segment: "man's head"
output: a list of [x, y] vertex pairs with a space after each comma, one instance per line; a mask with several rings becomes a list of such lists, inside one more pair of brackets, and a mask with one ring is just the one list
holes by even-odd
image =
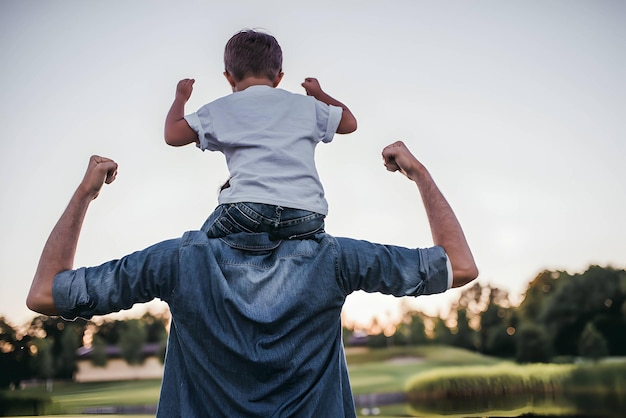
[[282, 74], [282, 51], [276, 39], [269, 34], [250, 29], [245, 29], [234, 35], [226, 44], [224, 55], [225, 70], [234, 80], [239, 81], [249, 76], [264, 77], [274, 81]]

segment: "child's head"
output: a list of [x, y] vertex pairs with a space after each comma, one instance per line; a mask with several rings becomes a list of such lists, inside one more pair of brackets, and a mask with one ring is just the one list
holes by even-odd
[[276, 39], [269, 34], [250, 29], [245, 29], [234, 35], [226, 44], [224, 55], [225, 71], [231, 75], [235, 80], [239, 81], [248, 76], [266, 77], [270, 80], [275, 80], [282, 72], [282, 51]]

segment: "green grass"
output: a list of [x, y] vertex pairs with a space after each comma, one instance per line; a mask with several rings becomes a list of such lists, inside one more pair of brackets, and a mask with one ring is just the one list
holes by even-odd
[[425, 347], [379, 349], [347, 355], [348, 366], [352, 387], [354, 394], [389, 392], [401, 392], [406, 390], [406, 381], [413, 376], [432, 370], [439, 370], [443, 368], [451, 368], [451, 370], [457, 370], [459, 366], [467, 366], [480, 365], [487, 366], [497, 364], [500, 360], [456, 348], [436, 346], [423, 346]]
[[[554, 387], [560, 385], [568, 390], [587, 387], [597, 388], [600, 383], [618, 388], [621, 395], [626, 388], [626, 361], [572, 365], [533, 365], [523, 366], [459, 349], [437, 346], [426, 346], [413, 348], [393, 348], [347, 352], [348, 367], [354, 394], [392, 392], [406, 392], [409, 386], [422, 393], [433, 393], [441, 389], [447, 391], [453, 388], [471, 396], [476, 389], [497, 388], [498, 396], [484, 391], [489, 401], [488, 410], [497, 411], [500, 406], [494, 402], [505, 391], [514, 392], [520, 389]], [[30, 388], [18, 391], [0, 391], [0, 396], [42, 398], [50, 397], [51, 403], [45, 412], [49, 414], [64, 414], [78, 417], [85, 409], [102, 406], [153, 405], [157, 404], [161, 380], [138, 380], [132, 381], [97, 383], [65, 383], [55, 382], [51, 393], [46, 392], [45, 387]], [[407, 405], [381, 406], [381, 416], [407, 416]], [[528, 403], [524, 397], [516, 410], [507, 410], [509, 414], [529, 412]], [[544, 411], [548, 414], [556, 411], [552, 405], [533, 405], [532, 412]], [[429, 401], [423, 398], [418, 404], [428, 407]], [[502, 408], [499, 416], [511, 416]], [[427, 409], [421, 411], [413, 410], [417, 414], [424, 415]], [[473, 416], [469, 410], [460, 416]], [[441, 399], [436, 399], [433, 404], [442, 404]], [[606, 398], [608, 403], [621, 401]], [[445, 404], [451, 404], [451, 400], [446, 400]], [[486, 416], [484, 412], [475, 416]], [[450, 417], [456, 416], [450, 410]], [[111, 414], [106, 418], [115, 418]]]
[[80, 413], [87, 407], [109, 406], [140, 405], [149, 405], [156, 404], [159, 396], [161, 379], [156, 380], [147, 380], [127, 381], [103, 383], [96, 383], [68, 384], [55, 388], [52, 398], [53, 402], [63, 410], [69, 413]]
[[[397, 392], [404, 390], [406, 380], [416, 374], [433, 368], [474, 364], [494, 364], [496, 360], [466, 351], [447, 347], [428, 346], [413, 348], [397, 348], [368, 350], [347, 354], [348, 365], [354, 392], [359, 393]], [[55, 382], [52, 393], [47, 393], [44, 387], [36, 387], [14, 392], [2, 392], [10, 396], [50, 397], [52, 404], [45, 412], [52, 413], [79, 414], [86, 409], [100, 406], [145, 405], [153, 405], [157, 403], [160, 389], [160, 380], [139, 380], [133, 381], [93, 383], [73, 383]], [[405, 361], [396, 362], [399, 358]]]
[[35, 387], [13, 392], [3, 391], [3, 395], [15, 397], [50, 398], [51, 404], [45, 407], [44, 412], [50, 414], [80, 414], [87, 408], [110, 406], [141, 405], [153, 405], [157, 403], [160, 391], [160, 380], [138, 380], [132, 381], [89, 383], [55, 382], [51, 392], [47, 392], [44, 386]]

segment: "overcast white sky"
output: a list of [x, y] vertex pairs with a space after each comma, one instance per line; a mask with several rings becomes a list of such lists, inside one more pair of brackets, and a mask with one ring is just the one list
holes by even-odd
[[[300, 93], [303, 78], [314, 75], [328, 93], [349, 105], [359, 122], [358, 132], [319, 146], [316, 159], [330, 206], [326, 230], [332, 234], [414, 247], [431, 246], [430, 232], [414, 185], [398, 174], [384, 171], [379, 153], [386, 144], [402, 139], [430, 170], [459, 217], [480, 268], [480, 281], [521, 294], [530, 280], [543, 269], [563, 269], [576, 274], [592, 263], [626, 268], [626, 172], [624, 161], [626, 153], [626, 3], [618, 0], [485, 1], [256, 1], [218, 2], [200, 1], [110, 0], [105, 2], [0, 0], [0, 192], [3, 200], [0, 206], [0, 313], [17, 326], [34, 317], [24, 303], [43, 244], [82, 176], [91, 153], [112, 157], [121, 165], [118, 178], [91, 206], [79, 245], [76, 265], [94, 265], [199, 227], [217, 203], [217, 186], [228, 177], [222, 154], [166, 146], [162, 138], [163, 122], [179, 79], [192, 76], [197, 81], [187, 112], [231, 91], [223, 76], [223, 45], [234, 32], [246, 27], [263, 27], [276, 36], [283, 49], [285, 77], [280, 87]], [[367, 322], [375, 315], [394, 313], [400, 301], [380, 295], [354, 294], [346, 301], [345, 316]], [[411, 305], [434, 314], [459, 294], [454, 293], [417, 299]]]

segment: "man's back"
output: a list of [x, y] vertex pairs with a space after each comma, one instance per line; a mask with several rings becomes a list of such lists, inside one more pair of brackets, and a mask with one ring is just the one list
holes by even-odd
[[[239, 234], [219, 240], [208, 240], [200, 234], [189, 233], [185, 237], [180, 260], [181, 276], [169, 299], [172, 321], [159, 413], [165, 416], [268, 416], [326, 417], [353, 416], [354, 410], [341, 341], [340, 313], [346, 295], [335, 279], [335, 261], [332, 239], [271, 242], [265, 234], [252, 235]], [[344, 396], [349, 408], [344, 410]]]
[[340, 314], [346, 296], [356, 290], [392, 294], [397, 296], [426, 294], [443, 292], [449, 287], [447, 257], [442, 247], [434, 247], [418, 250], [377, 244], [322, 234], [307, 240], [270, 241], [269, 235], [241, 233], [211, 240], [202, 231], [190, 231], [179, 239], [166, 241], [97, 267], [66, 271], [57, 275], [54, 284], [54, 299], [60, 314], [66, 317], [87, 317], [117, 311], [157, 297], [168, 303], [172, 317], [159, 410], [161, 416], [185, 416], [266, 417], [270, 416], [327, 417], [355, 416], [342, 343]]

